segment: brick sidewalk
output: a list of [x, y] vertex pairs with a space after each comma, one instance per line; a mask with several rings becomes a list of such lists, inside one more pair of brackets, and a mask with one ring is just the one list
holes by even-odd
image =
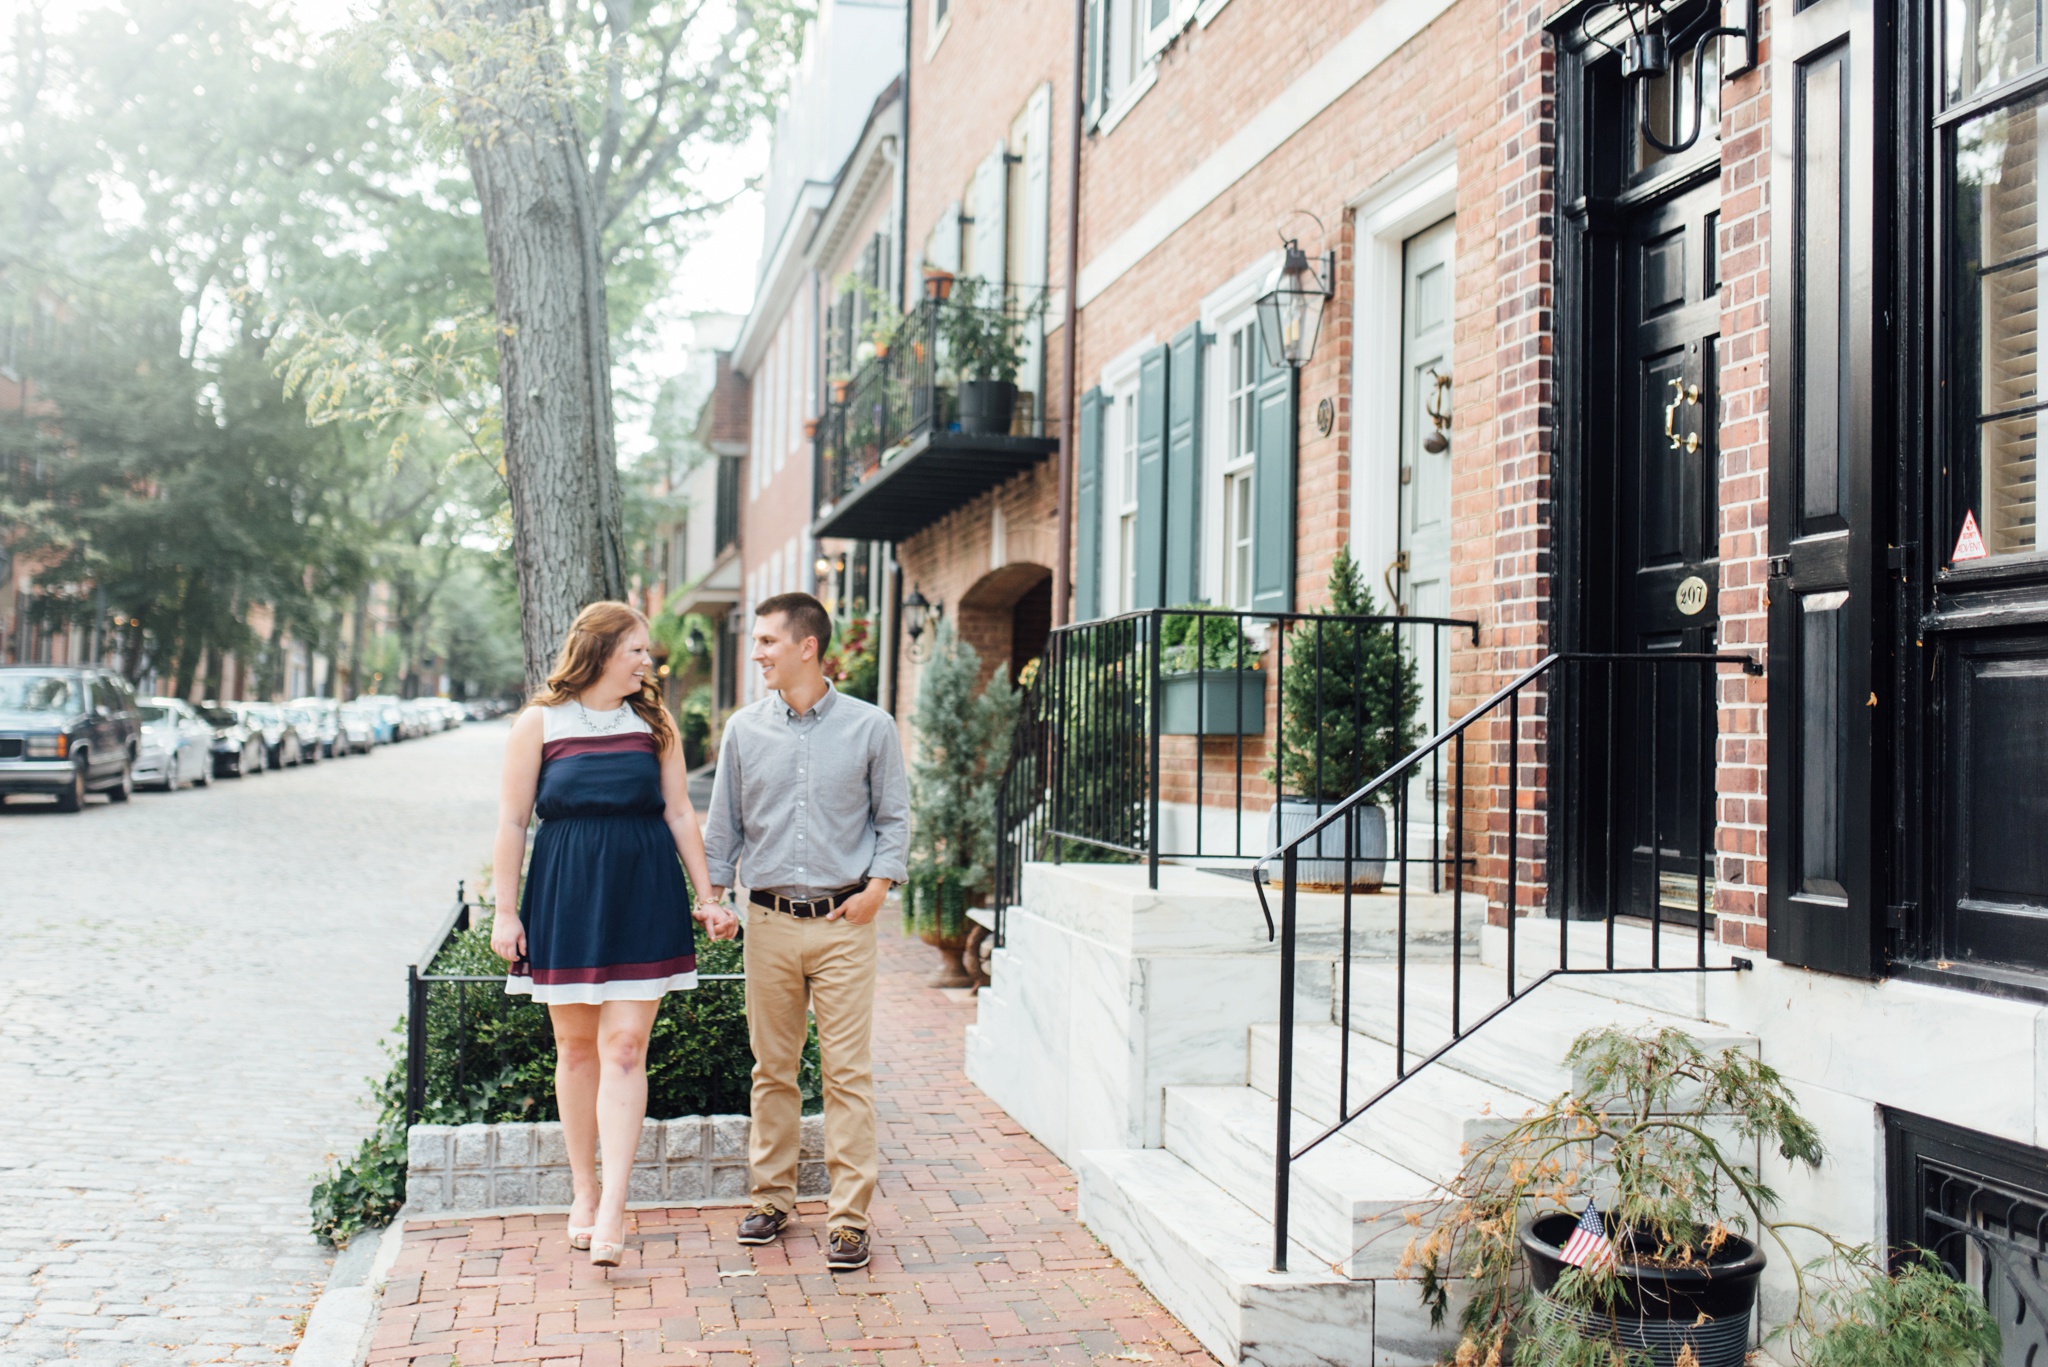
[[964, 1078], [961, 1035], [975, 1008], [921, 985], [935, 966], [934, 952], [894, 930], [893, 912], [885, 912], [875, 1034], [882, 1166], [871, 1268], [835, 1278], [823, 1265], [823, 1204], [806, 1202], [782, 1246], [747, 1250], [733, 1241], [738, 1208], [635, 1211], [624, 1265], [607, 1275], [568, 1250], [562, 1215], [411, 1224], [387, 1285], [370, 1364], [532, 1361], [610, 1367], [666, 1363], [759, 1367], [1007, 1362], [1213, 1364], [1208, 1354], [1076, 1220], [1074, 1175]]

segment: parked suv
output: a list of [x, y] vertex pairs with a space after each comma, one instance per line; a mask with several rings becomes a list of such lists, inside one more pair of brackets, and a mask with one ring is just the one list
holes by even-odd
[[57, 666], [0, 666], [0, 799], [11, 794], [52, 794], [63, 811], [79, 811], [89, 791], [105, 791], [111, 801], [125, 802], [130, 794], [140, 726], [136, 700], [124, 679], [103, 669]]

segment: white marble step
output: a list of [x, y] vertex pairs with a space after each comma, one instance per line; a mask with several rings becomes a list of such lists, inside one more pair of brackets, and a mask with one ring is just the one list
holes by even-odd
[[[1435, 1184], [1339, 1134], [1329, 1139], [1292, 1165], [1290, 1205], [1290, 1237], [1324, 1263], [1354, 1278], [1397, 1277], [1404, 1247], [1424, 1229], [1410, 1218], [1429, 1220], [1442, 1194]], [[1250, 1087], [1186, 1086], [1165, 1089], [1164, 1148], [1254, 1211], [1270, 1217], [1274, 1196], [1275, 1101]], [[1313, 1133], [1314, 1121], [1297, 1114], [1298, 1133]]]
[[[1348, 1138], [1431, 1180], [1445, 1181], [1455, 1174], [1468, 1147], [1495, 1137], [1536, 1104], [1530, 1095], [1447, 1068], [1423, 1069], [1353, 1121], [1343, 1131]], [[1294, 1109], [1311, 1117], [1319, 1128], [1336, 1122], [1339, 1110], [1340, 1030], [1332, 1023], [1297, 1025], [1293, 1080]], [[1353, 1112], [1395, 1078], [1393, 1048], [1355, 1031], [1351, 1035], [1349, 1096], [1344, 1099]], [[1261, 1093], [1277, 1096], [1278, 1026], [1257, 1024], [1250, 1030], [1249, 1083]], [[1313, 1131], [1292, 1137], [1296, 1147], [1313, 1136]]]
[[[1563, 1061], [1577, 1038], [1585, 1031], [1610, 1026], [1631, 1030], [1680, 1029], [1712, 1053], [1731, 1046], [1755, 1052], [1756, 1037], [1600, 994], [1600, 986], [1613, 980], [1605, 976], [1574, 979], [1569, 991], [1565, 979], [1554, 979], [1524, 993], [1498, 1017], [1474, 1030], [1474, 1024], [1506, 999], [1504, 976], [1497, 970], [1475, 967], [1461, 974], [1460, 1023], [1467, 1033], [1438, 1064], [1545, 1100], [1562, 1092], [1573, 1080]], [[1451, 1041], [1451, 967], [1417, 963], [1408, 967], [1405, 1044], [1411, 1065]], [[1391, 965], [1359, 964], [1352, 968], [1350, 1022], [1353, 1030], [1391, 1046], [1395, 1043], [1398, 1008], [1395, 971]], [[1333, 1018], [1343, 1014], [1341, 1000], [1333, 1009]]]
[[1079, 1156], [1079, 1215], [1095, 1234], [1221, 1362], [1271, 1367], [1349, 1367], [1374, 1360], [1374, 1284], [1338, 1275], [1298, 1246], [1290, 1251], [1290, 1271], [1272, 1272], [1271, 1225], [1174, 1155], [1162, 1150], [1087, 1150]]

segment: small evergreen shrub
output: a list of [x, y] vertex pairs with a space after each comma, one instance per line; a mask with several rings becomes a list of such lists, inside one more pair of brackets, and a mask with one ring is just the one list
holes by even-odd
[[[426, 1069], [422, 1122], [441, 1124], [559, 1120], [554, 1088], [555, 1047], [546, 1007], [523, 996], [508, 996], [497, 983], [433, 984], [428, 993]], [[648, 1055], [648, 1118], [749, 1113], [752, 1065], [742, 982], [705, 982], [696, 991], [667, 994], [651, 1032]], [[406, 1199], [405, 1020], [400, 1018], [391, 1066], [372, 1089], [379, 1111], [376, 1128], [349, 1160], [315, 1184], [312, 1195], [313, 1232], [324, 1242], [339, 1246], [364, 1229], [387, 1224]], [[437, 975], [503, 975], [504, 963], [490, 950], [488, 921], [451, 937], [428, 971]], [[822, 1108], [822, 1084], [816, 1036], [812, 1026], [798, 1076], [805, 1113]], [[739, 943], [700, 940], [697, 955], [700, 974], [743, 972]]]
[[[1280, 775], [1286, 795], [1324, 801], [1344, 799], [1412, 752], [1420, 738], [1416, 718], [1421, 693], [1415, 660], [1403, 650], [1394, 627], [1311, 619], [1296, 623], [1288, 634], [1281, 679]], [[1377, 605], [1347, 549], [1340, 549], [1329, 574], [1330, 606], [1316, 616], [1378, 616]]]
[[993, 881], [998, 835], [996, 816], [1000, 783], [1012, 749], [1020, 699], [1004, 668], [998, 668], [985, 688], [976, 688], [981, 667], [978, 653], [942, 619], [932, 656], [921, 674], [916, 717], [915, 756], [910, 775], [912, 853], [903, 898], [906, 931], [935, 944], [960, 944], [968, 933], [967, 909], [987, 898]]

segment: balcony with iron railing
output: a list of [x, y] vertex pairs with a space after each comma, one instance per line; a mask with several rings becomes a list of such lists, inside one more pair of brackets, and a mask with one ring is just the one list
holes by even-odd
[[[1043, 349], [1039, 336], [1043, 291], [1012, 287], [995, 293], [965, 287], [951, 298], [924, 298], [892, 330], [873, 339], [873, 354], [848, 379], [834, 380], [832, 396], [817, 424], [813, 446], [814, 537], [898, 542], [1052, 456], [1058, 449], [1058, 416], [1047, 403]], [[990, 350], [1007, 351], [1007, 364], [991, 364]]]

